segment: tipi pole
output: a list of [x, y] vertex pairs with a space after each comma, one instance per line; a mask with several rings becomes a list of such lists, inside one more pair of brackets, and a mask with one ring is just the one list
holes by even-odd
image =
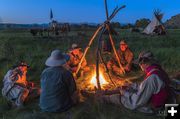
[[99, 60], [100, 56], [99, 58], [99, 53], [101, 49], [101, 45], [102, 35], [105, 29], [105, 25], [106, 26], [104, 23], [102, 30], [101, 28], [101, 32], [98, 39], [98, 44], [96, 45], [98, 45], [96, 53], [96, 79], [98, 90], [101, 90], [101, 87], [99, 77], [99, 62], [100, 58]]
[[109, 26], [107, 25], [106, 24], [107, 29], [108, 29], [110, 41], [114, 52], [116, 58], [118, 62], [118, 64], [120, 67], [123, 73], [124, 75], [125, 73], [125, 71], [121, 63], [120, 64], [120, 60], [116, 50], [115, 47], [112, 36], [110, 30]]
[[108, 19], [109, 21], [113, 18], [114, 18], [117, 13], [122, 9], [126, 7], [124, 4], [123, 6], [117, 9], [116, 7], [113, 12], [109, 17]]
[[79, 70], [84, 59], [88, 50], [90, 47], [93, 41], [97, 35], [100, 30], [102, 29], [103, 25], [101, 25], [96, 31], [90, 40], [90, 41], [87, 46], [80, 61], [78, 65], [78, 67], [75, 73], [76, 74], [77, 74]]
[[110, 20], [118, 13], [118, 11], [125, 7], [125, 5], [119, 8], [116, 7], [110, 17], [108, 17], [108, 14], [107, 1], [105, 0], [105, 4], [106, 12], [107, 20], [100, 26], [99, 27], [94, 34], [90, 40], [90, 41], [84, 52], [84, 53], [78, 65], [78, 67], [75, 73], [76, 75], [80, 69], [82, 63], [85, 57], [87, 52], [90, 47], [90, 46], [97, 35], [100, 30], [104, 27], [105, 30], [105, 28], [107, 23], [111, 21]]
[[108, 19], [109, 16], [108, 11], [107, 0], [104, 0], [105, 6], [106, 15], [106, 19]]
[[103, 64], [107, 74], [110, 80], [115, 87], [117, 87], [117, 86], [113, 80], [112, 79], [109, 73], [109, 71], [105, 62], [102, 56], [101, 51], [99, 53], [100, 59]]

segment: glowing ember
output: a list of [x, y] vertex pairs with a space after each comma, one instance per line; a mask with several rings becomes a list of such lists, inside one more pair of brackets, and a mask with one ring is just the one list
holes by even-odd
[[[102, 87], [103, 85], [108, 84], [108, 83], [103, 76], [101, 72], [99, 76], [100, 84]], [[94, 74], [90, 82], [92, 84], [97, 87], [96, 74]]]

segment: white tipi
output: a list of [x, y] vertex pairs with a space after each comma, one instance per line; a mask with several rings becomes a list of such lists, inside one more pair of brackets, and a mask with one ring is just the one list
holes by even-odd
[[154, 13], [154, 17], [153, 18], [146, 28], [144, 29], [143, 33], [146, 34], [155, 34], [156, 33], [160, 35], [159, 32], [166, 32], [163, 30], [165, 30], [161, 22], [161, 20], [163, 16], [162, 12], [161, 14], [160, 11], [155, 11]]

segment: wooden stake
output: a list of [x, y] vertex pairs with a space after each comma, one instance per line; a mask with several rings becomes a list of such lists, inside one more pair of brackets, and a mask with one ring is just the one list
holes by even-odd
[[109, 15], [108, 16], [108, 11], [107, 0], [104, 0], [105, 6], [106, 15], [106, 19], [108, 19]]
[[118, 62], [119, 66], [121, 69], [123, 73], [124, 75], [125, 73], [125, 71], [121, 63], [120, 64], [120, 60], [116, 50], [115, 47], [112, 36], [110, 30], [109, 26], [107, 25], [106, 24], [107, 29], [108, 29], [110, 41], [114, 52], [116, 58]]
[[102, 43], [101, 45], [102, 35], [105, 29], [106, 25], [103, 25], [103, 27], [101, 31], [100, 35], [98, 39], [98, 45], [97, 43], [98, 47], [97, 45], [96, 58], [96, 78], [98, 89], [99, 90], [101, 90], [101, 87], [99, 77], [99, 59], [100, 61], [99, 57], [99, 53], [101, 49], [101, 47]]
[[90, 40], [90, 41], [87, 46], [80, 61], [79, 63], [76, 71], [75, 74], [77, 74], [80, 69], [82, 63], [86, 55], [86, 54], [92, 43], [95, 38], [100, 30], [102, 29], [103, 25], [99, 26], [99, 27], [94, 34]]
[[97, 35], [98, 33], [102, 28], [102, 27], [106, 25], [106, 23], [109, 23], [112, 18], [118, 13], [118, 11], [125, 7], [126, 6], [123, 6], [119, 8], [115, 8], [113, 12], [109, 18], [108, 14], [107, 1], [105, 0], [106, 15], [107, 16], [108, 16], [107, 20], [100, 26], [99, 27], [94, 34], [90, 40], [90, 41], [84, 52], [84, 53], [78, 65], [77, 69], [75, 73], [77, 76], [77, 74], [79, 71], [82, 63], [85, 57], [87, 52], [90, 47], [90, 46]]
[[116, 84], [112, 79], [109, 73], [109, 69], [108, 69], [106, 64], [102, 56], [101, 51], [99, 53], [100, 59], [103, 64], [107, 74], [109, 78], [113, 85], [117, 88], [117, 85]]

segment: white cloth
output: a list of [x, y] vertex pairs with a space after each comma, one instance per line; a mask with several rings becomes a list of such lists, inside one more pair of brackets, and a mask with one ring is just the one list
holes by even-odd
[[[17, 106], [23, 105], [21, 104], [23, 103], [20, 98], [24, 90], [26, 90], [26, 89], [18, 85], [15, 85], [15, 81], [12, 80], [13, 70], [9, 70], [4, 77], [3, 82], [2, 94], [4, 98], [5, 97], [8, 101], [14, 102]], [[14, 78], [16, 78], [15, 76]]]
[[165, 83], [155, 74], [153, 74], [151, 75], [138, 86], [137, 89], [133, 88], [133, 89], [138, 90], [136, 92], [128, 91], [123, 91], [123, 93], [121, 97], [121, 103], [127, 108], [133, 110], [137, 109], [138, 110], [142, 112], [148, 113], [152, 113], [153, 112], [148, 104], [152, 95], [155, 94], [159, 93], [161, 89], [165, 87]]

